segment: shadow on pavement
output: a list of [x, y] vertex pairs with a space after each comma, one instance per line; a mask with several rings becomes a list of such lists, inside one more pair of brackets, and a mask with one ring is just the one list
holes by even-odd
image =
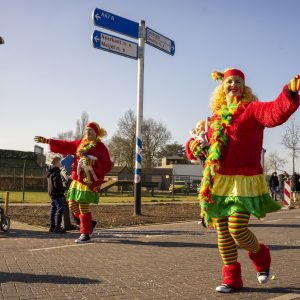
[[[240, 290], [238, 290], [238, 293], [247, 293], [251, 292], [260, 293], [278, 293], [283, 294], [296, 293], [300, 293], [300, 288], [298, 287], [274, 287], [256, 288], [248, 287], [244, 287]], [[287, 299], [291, 299], [289, 298], [284, 298]], [[295, 299], [294, 297], [293, 299]]]
[[122, 240], [118, 239], [109, 241], [100, 241], [98, 242], [96, 238], [92, 241], [95, 243], [118, 243], [130, 245], [141, 246], [149, 246], [164, 247], [169, 248], [167, 247], [190, 248], [218, 248], [217, 244], [208, 244], [180, 242], [172, 242], [168, 241], [164, 242], [156, 241], [149, 241], [143, 242], [145, 241], [131, 240]]
[[205, 234], [198, 231], [191, 231], [171, 230], [113, 230], [109, 229], [111, 230], [98, 230], [97, 233], [106, 237], [108, 235], [115, 236], [119, 236], [119, 237], [123, 235], [126, 237], [129, 235], [134, 236], [148, 236], [165, 235], [180, 236], [178, 235], [200, 236]]
[[[148, 246], [165, 247], [192, 248], [207, 248], [211, 249], [214, 248], [218, 248], [217, 244], [192, 243], [182, 242], [172, 242], [168, 241], [164, 242], [158, 241], [147, 241], [131, 240], [127, 240], [115, 239], [117, 240], [105, 241], [103, 242], [110, 243], [120, 243], [130, 245]], [[300, 250], [300, 246], [288, 245], [267, 245], [269, 246], [271, 250], [277, 251], [284, 250]], [[92, 240], [94, 241], [93, 242], [97, 243], [97, 238], [96, 238]]]
[[23, 229], [11, 229], [3, 235], [7, 238], [28, 238], [47, 239], [58, 239], [73, 238], [75, 235], [76, 237], [80, 234], [77, 232], [68, 232], [64, 234], [49, 233], [48, 231], [39, 231]]
[[[165, 235], [168, 236], [177, 236], [181, 235], [190, 236], [200, 236], [205, 234], [198, 231], [191, 231], [169, 230], [110, 230], [96, 229], [96, 230], [93, 236], [95, 238], [117, 238], [115, 237], [122, 238], [135, 237], [135, 238], [147, 236]], [[5, 233], [0, 234], [0, 237], [11, 238], [26, 238], [49, 239], [62, 239], [78, 237], [79, 233], [78, 231], [69, 231], [65, 234], [61, 234], [49, 233], [46, 228], [45, 231], [39, 231], [24, 229], [12, 229]]]
[[271, 227], [278, 228], [276, 227], [280, 228], [282, 227], [283, 228], [300, 228], [300, 224], [275, 224], [266, 223], [262, 224], [249, 224], [249, 227]]
[[101, 282], [101, 281], [93, 279], [81, 277], [73, 277], [62, 275], [64, 276], [54, 275], [40, 275], [25, 273], [16, 273], [0, 272], [0, 281], [1, 283], [8, 282], [14, 282], [35, 283], [44, 283], [65, 284], [97, 284]]
[[290, 245], [268, 245], [268, 246], [272, 252], [273, 249], [274, 251], [283, 250], [300, 250], [300, 246]]

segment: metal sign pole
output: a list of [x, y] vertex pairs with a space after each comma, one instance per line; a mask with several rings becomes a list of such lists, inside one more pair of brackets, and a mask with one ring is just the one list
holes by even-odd
[[134, 215], [141, 215], [141, 187], [142, 165], [142, 133], [143, 111], [143, 103], [144, 81], [144, 63], [145, 41], [145, 21], [141, 19], [139, 26], [139, 37], [138, 42], [139, 46], [138, 53], [138, 69], [137, 92], [137, 108], [136, 131], [136, 154], [135, 165], [134, 188]]
[[146, 28], [144, 19], [138, 23], [116, 15], [101, 9], [96, 8], [93, 13], [94, 25], [126, 35], [132, 38], [138, 38], [138, 44], [106, 33], [95, 30], [92, 36], [92, 43], [93, 47], [102, 50], [125, 56], [134, 59], [138, 59], [137, 101], [136, 139], [135, 171], [134, 178], [134, 215], [141, 215], [141, 194], [142, 162], [142, 143], [143, 109], [144, 75], [144, 63], [145, 43], [146, 43], [170, 55], [174, 55], [175, 51], [175, 42], [159, 33], [149, 28]]

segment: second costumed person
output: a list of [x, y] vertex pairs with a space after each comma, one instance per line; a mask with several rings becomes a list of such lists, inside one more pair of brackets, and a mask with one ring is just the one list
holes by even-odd
[[266, 102], [260, 102], [245, 83], [245, 76], [243, 72], [237, 69], [228, 69], [223, 72], [216, 72], [212, 73], [213, 79], [221, 82], [213, 92], [211, 103], [212, 116], [209, 121], [207, 135], [209, 149], [203, 139], [192, 136], [186, 144], [187, 157], [191, 160], [199, 159], [205, 162], [199, 197], [203, 219], [206, 225], [212, 224], [216, 228], [218, 235], [218, 248], [223, 263], [222, 272], [222, 284], [216, 287], [217, 292], [227, 293], [243, 288], [241, 266], [238, 260], [237, 244], [242, 248], [248, 251], [248, 255], [256, 269], [258, 282], [263, 284], [267, 282], [270, 276], [271, 258], [269, 247], [259, 241], [253, 232], [249, 230], [248, 225], [251, 214], [258, 218], [263, 218], [266, 214], [280, 209], [281, 207], [275, 200], [270, 197], [261, 162], [264, 129], [281, 125], [297, 110], [300, 104], [300, 98], [298, 94], [300, 90], [300, 75], [295, 76], [290, 82], [283, 87], [282, 91], [274, 101]]
[[64, 155], [74, 155], [74, 161], [72, 169], [72, 181], [67, 194], [67, 199], [70, 209], [76, 218], [80, 218], [80, 237], [74, 241], [77, 243], [83, 243], [90, 242], [91, 238], [90, 236], [96, 224], [95, 221], [92, 227], [92, 215], [90, 209], [90, 203], [98, 204], [100, 187], [103, 182], [105, 174], [111, 170], [112, 165], [108, 151], [105, 145], [101, 142], [101, 138], [106, 136], [106, 131], [95, 122], [91, 122], [86, 125], [84, 137], [80, 140], [70, 141], [51, 139], [49, 139], [39, 136], [34, 137], [36, 142], [44, 143], [48, 143], [50, 147], [50, 151]]

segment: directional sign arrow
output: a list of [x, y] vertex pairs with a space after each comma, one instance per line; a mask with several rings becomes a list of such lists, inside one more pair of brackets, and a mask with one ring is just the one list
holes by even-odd
[[98, 8], [95, 8], [93, 15], [94, 24], [97, 26], [105, 28], [134, 38], [138, 38], [139, 36], [139, 23], [130, 20], [113, 14], [111, 13]]
[[92, 41], [93, 47], [102, 50], [110, 52], [131, 58], [136, 59], [138, 58], [138, 44], [118, 37], [105, 33], [95, 30], [92, 36]]
[[149, 28], [147, 26], [146, 31], [146, 43], [154, 47], [171, 55], [174, 55], [175, 53], [175, 42], [172, 40]]
[[101, 17], [102, 16], [97, 13], [95, 13], [94, 17], [98, 22], [99, 20]]
[[174, 55], [175, 51], [175, 44], [172, 40], [171, 49], [171, 53], [172, 51]]
[[94, 38], [94, 39], [96, 43], [100, 42], [100, 40], [101, 40], [99, 36], [95, 35]]

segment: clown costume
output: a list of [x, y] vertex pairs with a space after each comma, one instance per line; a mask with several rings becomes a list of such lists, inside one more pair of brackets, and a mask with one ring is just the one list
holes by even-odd
[[[205, 162], [199, 196], [201, 209], [201, 214], [206, 225], [212, 224], [216, 228], [218, 236], [218, 249], [223, 262], [222, 273], [222, 284], [216, 288], [217, 292], [228, 293], [243, 287], [241, 268], [238, 258], [237, 244], [242, 248], [247, 250], [250, 258], [256, 270], [259, 283], [265, 283], [269, 280], [271, 261], [270, 251], [267, 246], [260, 242], [248, 228], [249, 219], [251, 215], [261, 219], [268, 213], [279, 210], [281, 206], [270, 197], [261, 162], [264, 128], [274, 127], [283, 124], [299, 107], [300, 101], [298, 93], [300, 89], [300, 74], [292, 79], [289, 84], [285, 85], [277, 98], [270, 102], [259, 102], [245, 82], [245, 77], [243, 72], [237, 69], [228, 69], [223, 72], [216, 72], [212, 74], [213, 79], [222, 81], [220, 85], [216, 88], [212, 96], [211, 103], [212, 116], [209, 121], [209, 126], [207, 134], [209, 146]], [[201, 151], [201, 143], [191, 139], [186, 144], [187, 157], [191, 160], [195, 160]]]

